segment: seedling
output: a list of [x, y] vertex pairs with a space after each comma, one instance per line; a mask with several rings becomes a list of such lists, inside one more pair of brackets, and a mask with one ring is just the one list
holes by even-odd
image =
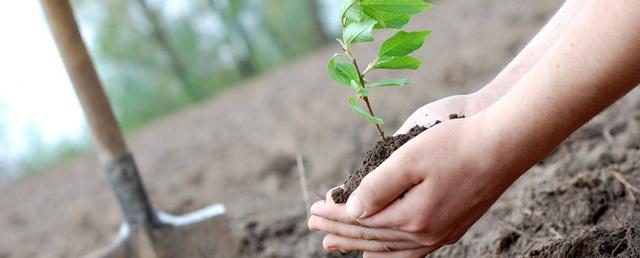
[[[381, 127], [385, 121], [375, 116], [368, 97], [370, 88], [383, 87], [392, 87], [405, 86], [409, 84], [408, 79], [390, 79], [374, 82], [368, 81], [365, 76], [372, 71], [382, 69], [406, 69], [417, 70], [423, 62], [409, 55], [420, 48], [431, 31], [427, 30], [408, 32], [401, 30], [381, 44], [377, 57], [367, 65], [365, 69], [361, 70], [356, 59], [352, 53], [352, 46], [357, 43], [373, 41], [373, 31], [377, 29], [402, 29], [409, 21], [411, 17], [433, 6], [421, 0], [341, 0], [341, 16], [342, 38], [337, 40], [342, 48], [342, 53], [337, 53], [329, 60], [328, 69], [331, 78], [343, 85], [352, 88], [356, 93], [348, 98], [348, 104], [357, 114], [374, 124], [380, 138], [384, 140], [384, 133]], [[361, 100], [368, 110], [366, 111], [357, 104], [357, 99]]]

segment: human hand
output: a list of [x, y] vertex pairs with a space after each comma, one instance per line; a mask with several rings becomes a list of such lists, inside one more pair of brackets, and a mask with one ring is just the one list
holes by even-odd
[[449, 115], [454, 114], [459, 115], [470, 116], [479, 112], [491, 104], [489, 99], [483, 96], [482, 93], [477, 92], [470, 94], [449, 96], [427, 104], [419, 108], [411, 114], [397, 131], [396, 134], [400, 134], [407, 133], [410, 129], [416, 125], [427, 127], [436, 124], [438, 120], [439, 122], [449, 120]]
[[364, 251], [364, 257], [422, 257], [444, 245], [456, 242], [520, 174], [521, 166], [511, 166], [499, 160], [505, 149], [498, 144], [492, 125], [484, 115], [479, 114], [469, 118], [448, 121], [430, 129], [410, 141], [392, 154], [386, 161], [364, 178], [345, 206], [334, 203], [329, 194], [326, 200], [315, 203], [311, 209], [312, 215], [308, 223], [311, 230], [328, 233], [323, 243], [326, 250]]
[[468, 104], [471, 100], [471, 95], [454, 95], [429, 103], [419, 108], [410, 115], [405, 121], [401, 127], [397, 130], [396, 134], [403, 134], [408, 132], [412, 128], [417, 125], [427, 127], [436, 123], [439, 121], [447, 121], [450, 114], [458, 114], [463, 115], [467, 113], [467, 108]]

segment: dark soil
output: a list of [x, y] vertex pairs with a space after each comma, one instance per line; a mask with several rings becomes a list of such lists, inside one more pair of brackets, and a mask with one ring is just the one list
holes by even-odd
[[[631, 162], [607, 165], [588, 171], [582, 171], [558, 183], [551, 189], [544, 187], [532, 193], [529, 199], [525, 200], [524, 215], [511, 222], [501, 222], [504, 228], [496, 240], [496, 244], [484, 252], [484, 256], [510, 257], [514, 256], [531, 257], [565, 257], [569, 258], [596, 257], [640, 257], [640, 205], [638, 205], [638, 193], [626, 178], [636, 178], [640, 173], [637, 153], [630, 152], [628, 158], [637, 159]], [[608, 158], [602, 156], [603, 163]]]
[[614, 230], [609, 230], [595, 229], [578, 235], [564, 241], [556, 241], [540, 250], [534, 250], [530, 252], [530, 257], [566, 257], [570, 258], [595, 257], [640, 257], [640, 221], [638, 217], [634, 217], [621, 228]]
[[[343, 186], [335, 189], [332, 191], [331, 195], [335, 203], [345, 203], [353, 191], [359, 186], [362, 179], [386, 160], [396, 150], [407, 142], [426, 130], [442, 122], [438, 120], [433, 125], [426, 127], [416, 125], [407, 133], [384, 138], [384, 139], [378, 141], [371, 149], [366, 152], [365, 157], [358, 168], [353, 171], [345, 180]], [[464, 115], [450, 114], [448, 119], [455, 119], [464, 118]]]
[[[319, 243], [312, 241], [311, 237], [312, 233], [307, 229], [306, 218], [304, 214], [298, 214], [296, 215], [286, 216], [269, 224], [263, 224], [256, 221], [250, 221], [245, 224], [245, 230], [244, 237], [240, 240], [239, 253], [244, 257], [281, 258], [296, 258], [302, 256], [317, 258], [355, 258], [362, 257], [362, 255], [354, 252], [346, 253], [335, 252], [329, 253], [317, 248]], [[296, 250], [292, 247], [298, 245], [303, 245], [308, 245], [301, 250]]]

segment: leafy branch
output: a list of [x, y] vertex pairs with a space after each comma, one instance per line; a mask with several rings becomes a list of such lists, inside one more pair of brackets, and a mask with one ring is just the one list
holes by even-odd
[[[427, 30], [411, 32], [400, 30], [381, 44], [377, 57], [363, 70], [361, 70], [356, 59], [352, 53], [352, 46], [357, 43], [373, 41], [373, 30], [378, 29], [402, 29], [409, 21], [412, 16], [433, 6], [421, 0], [341, 0], [341, 16], [342, 38], [337, 40], [342, 48], [342, 53], [336, 53], [329, 61], [328, 70], [331, 78], [343, 85], [352, 88], [356, 93], [348, 98], [348, 104], [357, 114], [374, 124], [380, 138], [384, 139], [384, 133], [381, 127], [385, 121], [375, 116], [368, 97], [370, 88], [381, 87], [392, 87], [405, 86], [409, 84], [408, 79], [389, 79], [376, 82], [371, 82], [366, 79], [365, 75], [371, 71], [381, 69], [409, 69], [416, 70], [421, 66], [422, 62], [416, 58], [409, 55], [420, 48], [431, 31]], [[367, 111], [358, 106], [357, 99], [361, 99], [366, 106]]]

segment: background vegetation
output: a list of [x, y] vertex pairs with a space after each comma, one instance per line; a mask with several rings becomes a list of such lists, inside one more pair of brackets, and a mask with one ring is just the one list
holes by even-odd
[[[337, 0], [205, 0], [181, 1], [157, 0], [120, 0], [100, 1], [74, 0], [73, 6], [84, 37], [121, 126], [128, 132], [152, 120], [191, 104], [211, 98], [218, 93], [243, 81], [301, 56], [333, 40], [338, 32], [339, 27], [330, 23], [330, 12], [337, 8]], [[32, 153], [19, 160], [5, 160], [0, 154], [0, 179], [10, 171], [14, 174], [37, 169], [74, 156], [88, 148], [88, 135], [81, 141], [62, 139], [56, 144], [44, 144], [37, 129], [29, 133], [28, 147]], [[0, 131], [0, 148], [5, 134]], [[0, 119], [3, 110], [0, 104]]]
[[300, 56], [326, 43], [336, 31], [325, 27], [320, 18], [323, 4], [315, 0], [205, 0], [183, 1], [114, 0], [110, 1], [77, 1], [76, 7], [85, 35], [89, 34], [91, 49], [95, 57], [97, 67], [118, 115], [121, 125], [127, 130], [135, 128], [150, 120], [194, 102], [201, 101], [249, 77], [254, 76]]

